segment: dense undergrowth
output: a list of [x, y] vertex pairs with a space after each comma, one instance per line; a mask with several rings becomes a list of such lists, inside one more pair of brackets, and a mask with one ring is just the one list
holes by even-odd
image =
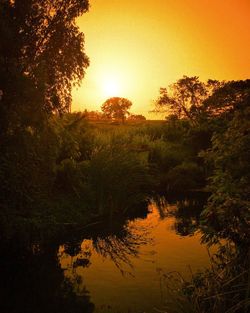
[[[201, 213], [200, 220], [204, 242], [211, 244], [226, 241], [229, 245], [220, 249], [211, 269], [204, 273], [195, 275], [190, 283], [180, 288], [184, 303], [177, 312], [247, 313], [249, 305], [250, 187], [250, 124], [250, 80], [225, 82], [213, 80], [202, 82], [196, 77], [184, 76], [168, 88], [161, 88], [159, 97], [156, 101], [156, 111], [163, 108], [169, 118], [160, 124], [151, 123], [116, 125], [87, 123], [82, 113], [65, 114], [70, 110], [72, 88], [80, 82], [89, 63], [84, 48], [84, 36], [76, 25], [76, 19], [89, 9], [89, 1], [44, 1], [43, 6], [37, 1], [10, 1], [0, 1], [0, 183], [0, 246], [6, 246], [6, 251], [19, 240], [29, 244], [53, 237], [71, 227], [82, 225], [99, 218], [113, 218], [147, 207], [147, 201], [155, 195], [177, 196], [193, 191], [201, 190], [209, 192], [210, 196]], [[61, 273], [56, 285], [51, 294], [57, 295], [63, 277]], [[70, 288], [65, 307], [69, 307], [74, 292]], [[61, 309], [63, 297], [60, 293], [57, 298]], [[75, 312], [82, 311], [77, 303]], [[175, 304], [183, 301], [176, 299]], [[58, 307], [56, 302], [53, 308]]]
[[[210, 196], [200, 216], [199, 225], [203, 233], [203, 241], [210, 244], [226, 241], [228, 245], [221, 248], [212, 264], [212, 268], [203, 273], [194, 274], [191, 282], [182, 282], [177, 294], [185, 301], [179, 311], [175, 308], [172, 312], [246, 312], [249, 307], [249, 206], [250, 161], [249, 88], [248, 83], [237, 83], [233, 82], [218, 90], [203, 103], [204, 109], [193, 119], [171, 115], [166, 121], [117, 124], [88, 122], [82, 113], [77, 113], [49, 116], [37, 127], [30, 125], [6, 132], [2, 138], [0, 165], [1, 241], [17, 236], [27, 241], [47, 237], [52, 238], [69, 227], [78, 227], [94, 220], [123, 216], [147, 207], [148, 200], [160, 194], [170, 198], [196, 191], [206, 191]], [[230, 95], [231, 107], [225, 99], [225, 92]]]
[[[72, 223], [84, 223], [96, 216], [110, 216], [116, 213], [124, 214], [145, 204], [155, 193], [179, 193], [205, 187], [205, 174], [202, 166], [203, 162], [188, 145], [188, 136], [184, 136], [185, 132], [191, 129], [187, 122], [177, 121], [161, 122], [155, 125], [150, 123], [133, 127], [129, 125], [110, 125], [110, 128], [97, 126], [86, 121], [82, 113], [74, 113], [61, 116], [52, 116], [40, 130], [28, 127], [17, 134], [8, 136], [8, 142], [2, 150], [0, 176], [3, 183], [1, 186], [2, 230], [13, 221], [18, 224], [27, 223], [35, 226], [54, 225]], [[182, 137], [171, 135], [177, 126], [182, 132]]]

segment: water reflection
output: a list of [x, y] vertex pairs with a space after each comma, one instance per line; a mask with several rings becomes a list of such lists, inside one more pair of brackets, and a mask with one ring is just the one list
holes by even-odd
[[85, 287], [83, 287], [83, 282], [80, 277], [73, 277], [69, 279], [65, 277], [64, 273], [59, 264], [56, 252], [56, 246], [52, 245], [26, 248], [22, 246], [18, 247], [18, 242], [15, 242], [14, 249], [10, 249], [10, 246], [6, 247], [1, 247], [1, 252], [0, 266], [1, 270], [0, 291], [0, 313], [55, 313], [53, 312], [67, 313], [71, 312], [78, 313], [83, 312], [90, 313], [94, 312], [94, 304], [91, 302], [89, 294]]
[[0, 247], [3, 256], [0, 260], [1, 275], [0, 290], [0, 313], [40, 313], [44, 312], [77, 313], [108, 312], [116, 313], [121, 312], [152, 312], [154, 307], [161, 304], [162, 299], [158, 269], [169, 272], [173, 270], [180, 271], [186, 268], [189, 263], [195, 270], [207, 262], [205, 248], [201, 247], [197, 233], [199, 226], [199, 214], [202, 207], [199, 201], [185, 199], [172, 204], [161, 198], [151, 204], [149, 214], [134, 218], [110, 220], [92, 226], [77, 233], [73, 232], [59, 242], [45, 244], [40, 242], [29, 246], [18, 245], [18, 241], [13, 242], [13, 250], [10, 249], [10, 243], [5, 247]]
[[[139, 257], [139, 251], [141, 246], [153, 243], [153, 239], [150, 235], [150, 231], [153, 227], [153, 225], [149, 225], [145, 226], [137, 222], [130, 221], [125, 223], [125, 225], [112, 222], [99, 229], [103, 229], [96, 232], [91, 231], [91, 236], [85, 235], [85, 237], [91, 238], [76, 242], [69, 242], [59, 248], [59, 254], [60, 258], [65, 269], [71, 269], [73, 274], [75, 268], [79, 266], [84, 267], [90, 266], [91, 262], [91, 257], [93, 251], [103, 258], [111, 260], [119, 270], [122, 275], [128, 274], [133, 275], [129, 269], [133, 269], [133, 259]], [[69, 263], [69, 257], [71, 258]]]
[[167, 202], [165, 198], [159, 198], [155, 200], [155, 204], [157, 207], [161, 218], [163, 219], [169, 217], [174, 217], [175, 221], [173, 227], [176, 233], [181, 236], [192, 236], [196, 232], [200, 230], [200, 214], [203, 209], [205, 202], [204, 198], [201, 197], [198, 199], [193, 198], [178, 200], [173, 204]]
[[162, 295], [161, 282], [159, 271], [167, 272], [172, 271], [181, 272], [185, 271], [188, 277], [190, 273], [189, 264], [195, 270], [208, 263], [207, 249], [199, 244], [199, 215], [203, 206], [201, 202], [194, 199], [183, 199], [172, 204], [162, 198], [154, 201], [149, 207], [149, 214], [143, 218], [137, 218], [126, 222], [110, 221], [86, 232], [83, 237], [82, 241], [68, 243], [60, 247], [60, 255], [61, 265], [65, 270], [65, 275], [70, 279], [76, 275], [83, 277], [91, 293], [92, 298], [96, 306], [95, 312], [134, 312], [150, 312], [165, 299]]

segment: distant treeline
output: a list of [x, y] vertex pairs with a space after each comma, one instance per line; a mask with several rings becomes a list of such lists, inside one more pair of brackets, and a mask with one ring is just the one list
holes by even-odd
[[[119, 122], [119, 119], [110, 117], [106, 117], [108, 116], [103, 112], [97, 111], [99, 110], [93, 111], [92, 111], [85, 109], [83, 112], [85, 117], [87, 120], [96, 121], [102, 120], [109, 121], [115, 121]], [[144, 121], [146, 120], [145, 116], [144, 116], [140, 114], [135, 114], [129, 113], [127, 117], [126, 116], [126, 120], [131, 121]]]

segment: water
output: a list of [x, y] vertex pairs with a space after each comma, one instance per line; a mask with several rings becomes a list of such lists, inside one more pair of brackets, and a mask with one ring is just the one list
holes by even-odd
[[199, 224], [195, 207], [188, 202], [183, 201], [174, 206], [150, 204], [149, 213], [140, 218], [130, 219], [126, 221], [111, 221], [94, 225], [81, 231], [77, 236], [72, 235], [68, 241], [35, 245], [28, 249], [21, 247], [17, 248], [15, 242], [13, 250], [8, 245], [8, 252], [2, 248], [2, 256], [0, 260], [1, 275], [0, 288], [0, 313], [6, 313], [57, 313], [96, 313], [101, 312], [106, 313], [145, 312], [150, 313], [163, 308], [168, 297], [168, 292], [165, 275], [173, 271], [177, 276], [181, 275], [187, 280], [193, 271], [201, 270], [210, 265], [206, 246], [200, 244]]
[[59, 250], [59, 255], [61, 267], [65, 270], [65, 274], [70, 280], [74, 277], [79, 277], [91, 296], [91, 300], [95, 305], [95, 312], [154, 312], [154, 308], [163, 308], [167, 296], [165, 291], [163, 275], [174, 271], [179, 273], [185, 278], [189, 278], [192, 271], [201, 270], [208, 266], [209, 262], [208, 255], [206, 247], [200, 244], [200, 235], [197, 231], [194, 235], [182, 236], [176, 233], [178, 226], [174, 217], [163, 218], [159, 213], [155, 205], [151, 205], [149, 213], [145, 219], [138, 218], [127, 223], [119, 234], [111, 234], [104, 237], [97, 237], [90, 239], [85, 239], [81, 242], [80, 251], [76, 256], [70, 256], [65, 250], [65, 246], [61, 246]]

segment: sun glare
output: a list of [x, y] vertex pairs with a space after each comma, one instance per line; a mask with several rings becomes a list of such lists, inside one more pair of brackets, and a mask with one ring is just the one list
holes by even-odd
[[119, 96], [119, 94], [121, 91], [121, 89], [119, 83], [114, 79], [105, 79], [102, 86], [102, 90], [105, 97], [110, 97]]

